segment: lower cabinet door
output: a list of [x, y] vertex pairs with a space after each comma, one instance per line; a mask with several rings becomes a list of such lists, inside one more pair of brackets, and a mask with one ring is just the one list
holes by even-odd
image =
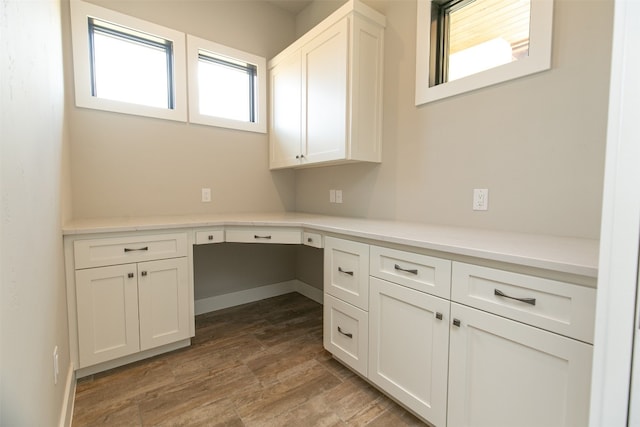
[[95, 268], [76, 271], [76, 287], [79, 354], [80, 367], [89, 366], [131, 354], [139, 351], [137, 272], [136, 263], [123, 265]]
[[325, 349], [330, 352], [338, 359], [362, 375], [367, 377], [368, 321], [368, 313], [352, 305], [325, 293], [323, 311], [323, 342]]
[[588, 344], [452, 302], [451, 317], [455, 323], [451, 326], [450, 343], [448, 427], [537, 427], [588, 426], [592, 346]]
[[189, 300], [188, 277], [188, 262], [187, 257], [138, 263], [139, 279], [138, 289], [140, 330], [140, 348], [144, 350], [185, 339], [189, 337]]
[[369, 342], [369, 379], [399, 401], [432, 424], [437, 427], [446, 426], [447, 396], [447, 378], [450, 302], [446, 300], [436, 297], [399, 285], [371, 277], [370, 281]]

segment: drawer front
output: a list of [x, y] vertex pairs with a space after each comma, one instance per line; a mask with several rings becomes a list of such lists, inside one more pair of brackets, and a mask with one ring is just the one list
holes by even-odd
[[305, 232], [303, 234], [303, 239], [302, 243], [305, 245], [318, 248], [322, 248], [324, 247], [323, 242], [322, 235], [317, 233]]
[[596, 289], [546, 279], [463, 263], [453, 262], [451, 300], [470, 306], [583, 341], [593, 344], [596, 293]]
[[375, 246], [370, 247], [370, 275], [403, 285], [410, 288], [444, 298], [450, 299], [451, 269], [451, 261], [408, 252]]
[[142, 236], [133, 236], [113, 238], [78, 240], [74, 242], [74, 250], [75, 268], [79, 269], [138, 262], [159, 259], [163, 259], [187, 256], [187, 233], [175, 233], [173, 234], [165, 234]]
[[196, 244], [202, 244], [219, 243], [224, 242], [225, 238], [224, 233], [224, 229], [220, 228], [214, 228], [216, 229], [202, 230], [196, 232], [195, 241]]
[[323, 335], [324, 347], [337, 358], [364, 376], [367, 374], [368, 325], [368, 313], [325, 293], [324, 298]]
[[325, 237], [324, 267], [324, 291], [363, 310], [368, 311], [369, 295], [369, 245], [330, 237]]
[[227, 228], [225, 232], [225, 242], [248, 243], [260, 243], [283, 244], [302, 244], [302, 233], [300, 229], [290, 228], [282, 228], [264, 227], [256, 228], [251, 227], [247, 228]]

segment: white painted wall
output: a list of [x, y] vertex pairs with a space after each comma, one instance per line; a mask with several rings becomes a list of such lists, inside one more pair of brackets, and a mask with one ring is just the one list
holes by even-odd
[[[1, 296], [0, 303], [0, 426], [49, 426], [58, 424], [64, 411], [65, 387], [70, 369], [62, 245], [60, 226], [64, 210], [69, 207], [65, 113], [61, 41], [60, 4], [58, 0], [32, 0], [28, 1], [0, 0], [0, 86], [1, 90], [0, 125], [1, 154], [0, 193]], [[60, 373], [58, 384], [53, 384], [53, 347], [58, 345]]]
[[[350, 216], [402, 220], [491, 229], [591, 238], [599, 237], [603, 182], [612, 30], [613, 0], [554, 0], [552, 70], [417, 107], [415, 103], [416, 0], [364, 0], [386, 16], [384, 78], [382, 164], [356, 164], [300, 170], [295, 172], [296, 207], [298, 211]], [[332, 11], [326, 8], [336, 2], [315, 2], [298, 15], [298, 30], [300, 34]], [[472, 211], [473, 188], [489, 188], [489, 209], [485, 212]], [[329, 204], [329, 189], [342, 189], [344, 203]]]

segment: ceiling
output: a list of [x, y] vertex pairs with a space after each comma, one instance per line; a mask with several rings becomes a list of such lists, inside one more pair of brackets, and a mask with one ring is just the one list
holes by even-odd
[[314, 0], [267, 0], [271, 3], [296, 15], [310, 4]]

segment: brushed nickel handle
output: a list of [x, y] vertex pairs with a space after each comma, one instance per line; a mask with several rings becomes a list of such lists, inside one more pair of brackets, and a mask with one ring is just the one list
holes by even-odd
[[143, 276], [147, 276], [147, 271], [142, 271], [141, 274]]
[[505, 294], [501, 291], [497, 289], [494, 289], [494, 295], [500, 296], [501, 297], [515, 300], [528, 304], [535, 306], [536, 304], [536, 299], [534, 298], [523, 298], [513, 297]]
[[418, 270], [416, 269], [405, 269], [401, 267], [397, 264], [394, 265], [395, 270], [401, 271], [416, 275], [418, 274]]
[[266, 239], [268, 240], [272, 238], [272, 236], [270, 235], [264, 236], [254, 235], [254, 239]]
[[346, 271], [344, 270], [340, 267], [338, 267], [338, 271], [341, 273], [346, 274], [352, 276], [354, 276], [354, 272], [352, 271]]
[[308, 243], [312, 243], [313, 241], [313, 239], [309, 237], [307, 240]]
[[128, 273], [128, 278], [133, 278], [134, 277], [134, 273]]
[[435, 312], [437, 313], [435, 315], [436, 319], [441, 320], [443, 319], [443, 314], [439, 312]]
[[214, 239], [214, 236], [212, 235], [208, 235], [208, 240], [210, 240], [210, 241]]
[[349, 338], [353, 338], [353, 334], [351, 333], [343, 332], [339, 326], [338, 325], [338, 329], [337, 327], [339, 333]]
[[461, 326], [461, 321], [458, 319], [453, 319], [453, 322], [452, 322], [454, 326], [459, 327]]
[[127, 253], [127, 252], [140, 251], [148, 251], [148, 246], [140, 248], [124, 248], [124, 252]]

